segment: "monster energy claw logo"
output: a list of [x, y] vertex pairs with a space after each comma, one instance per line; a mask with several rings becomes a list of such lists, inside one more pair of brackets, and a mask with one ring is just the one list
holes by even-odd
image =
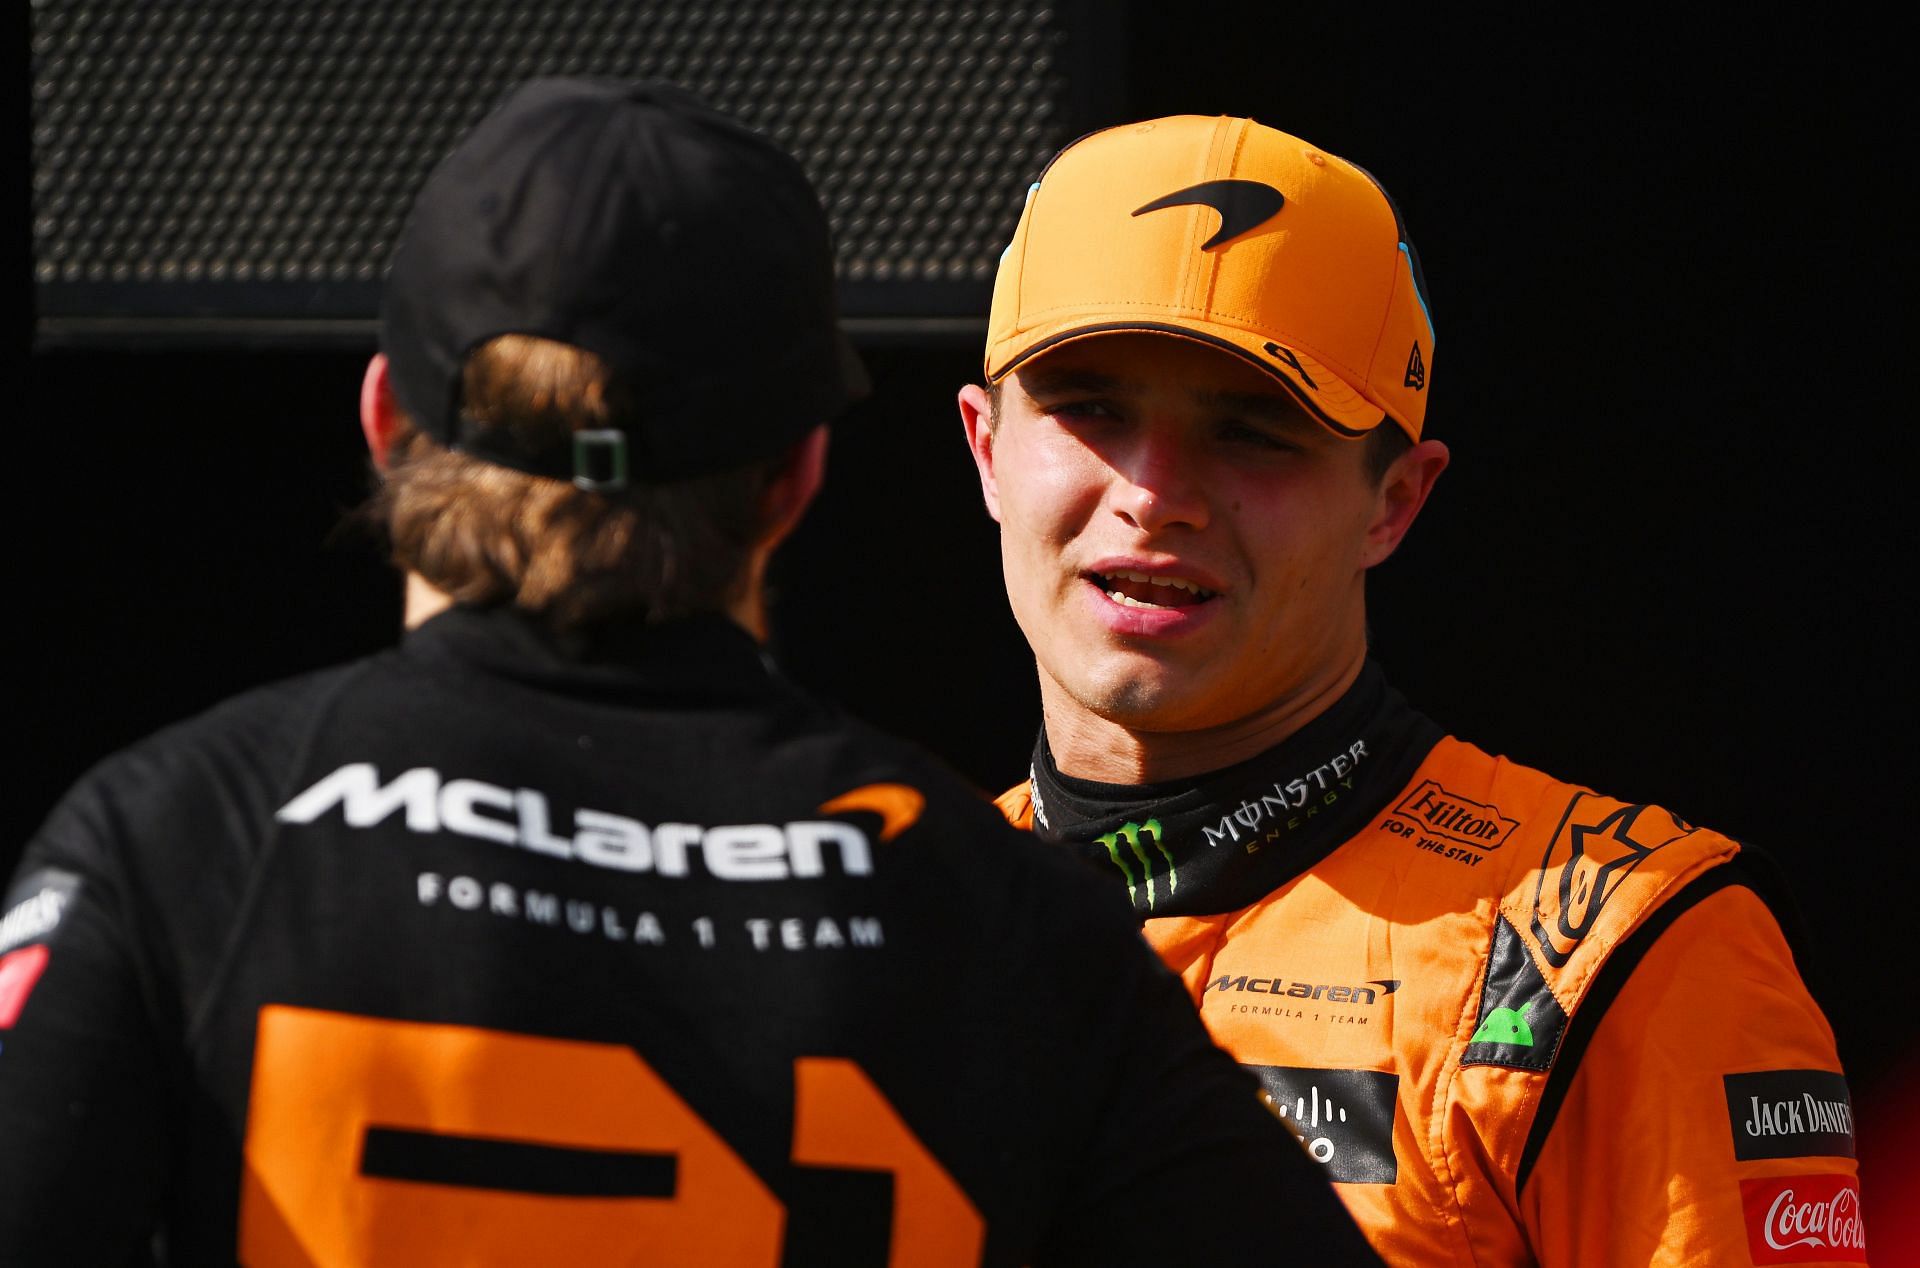
[[1144, 881], [1149, 909], [1153, 909], [1157, 900], [1152, 861], [1141, 841], [1142, 834], [1149, 835], [1154, 848], [1167, 864], [1167, 886], [1170, 897], [1177, 889], [1177, 872], [1172, 857], [1162, 842], [1162, 827], [1158, 820], [1149, 818], [1144, 824], [1126, 823], [1117, 830], [1100, 836], [1095, 839], [1106, 847], [1109, 857], [1122, 872], [1127, 884], [1130, 900], [1137, 905], [1138, 895], [1134, 875], [1125, 852], [1120, 847], [1120, 841], [1125, 840], [1134, 859], [1139, 863]]

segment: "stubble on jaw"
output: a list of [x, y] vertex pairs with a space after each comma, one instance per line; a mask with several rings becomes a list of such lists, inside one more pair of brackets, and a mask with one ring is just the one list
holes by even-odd
[[1040, 666], [1042, 697], [1051, 718], [1077, 714], [1088, 718], [1088, 726], [1101, 726], [1133, 734], [1164, 734], [1196, 729], [1192, 720], [1181, 716], [1181, 706], [1197, 694], [1192, 682], [1166, 682], [1167, 669], [1157, 665], [1134, 667], [1125, 664], [1091, 665], [1082, 657], [1075, 673], [1065, 676], [1053, 673], [1043, 662]]
[[1153, 723], [1165, 707], [1167, 691], [1136, 676], [1122, 674], [1076, 689], [1063, 683], [1058, 685], [1080, 708], [1115, 726], [1138, 732], [1157, 730]]

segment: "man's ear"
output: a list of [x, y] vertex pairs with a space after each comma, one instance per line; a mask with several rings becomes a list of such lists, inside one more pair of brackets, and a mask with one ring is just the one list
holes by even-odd
[[1387, 559], [1399, 545], [1424, 505], [1437, 480], [1450, 461], [1450, 452], [1441, 441], [1429, 439], [1418, 442], [1395, 460], [1379, 484], [1373, 518], [1368, 525], [1362, 556], [1362, 568], [1369, 568]]
[[360, 392], [360, 417], [364, 437], [376, 469], [385, 471], [392, 442], [400, 427], [400, 413], [391, 389], [388, 358], [382, 353], [375, 353], [367, 367]]
[[959, 390], [957, 403], [970, 450], [976, 465], [986, 509], [997, 523], [1001, 518], [994, 462], [994, 429], [992, 425], [992, 400], [986, 388], [976, 384], [967, 384]]
[[819, 424], [789, 450], [781, 466], [771, 479], [762, 497], [763, 545], [770, 550], [786, 538], [798, 524], [823, 484], [830, 430], [826, 424]]

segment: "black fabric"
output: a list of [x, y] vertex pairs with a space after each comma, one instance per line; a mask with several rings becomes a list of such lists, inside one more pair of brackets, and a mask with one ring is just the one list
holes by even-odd
[[525, 83], [468, 133], [425, 181], [395, 246], [382, 307], [382, 338], [397, 398], [427, 435], [489, 462], [564, 480], [577, 476], [570, 437], [544, 446], [475, 421], [461, 409], [462, 363], [475, 346], [502, 334], [538, 335], [589, 350], [609, 366], [616, 389], [607, 428], [626, 434], [631, 478], [638, 483], [677, 480], [767, 459], [868, 392], [867, 374], [838, 325], [830, 236], [824, 211], [798, 162], [776, 145], [673, 84], [549, 76]]
[[1475, 1027], [1459, 1062], [1460, 1066], [1493, 1065], [1542, 1072], [1552, 1067], [1568, 1018], [1510, 920], [1503, 914], [1496, 917]]
[[[126, 1263], [162, 1228], [173, 1263], [235, 1262], [244, 1145], [264, 1104], [321, 1112], [355, 1035], [491, 1034], [486, 1043], [617, 1049], [626, 1080], [643, 1065], [789, 1208], [786, 1264], [882, 1262], [881, 1190], [845, 1170], [793, 1162], [802, 1057], [851, 1063], [960, 1187], [987, 1223], [983, 1264], [1374, 1263], [1315, 1166], [1257, 1100], [1256, 1084], [1208, 1041], [1180, 984], [1149, 952], [1103, 877], [1010, 829], [985, 799], [917, 750], [869, 731], [784, 682], [747, 636], [723, 621], [692, 621], [558, 641], [511, 613], [454, 609], [411, 633], [397, 650], [244, 695], [109, 759], [80, 782], [30, 843], [18, 878], [67, 876], [54, 923], [45, 902], [12, 921], [47, 964], [11, 1028], [0, 1029], [0, 1239], [8, 1265]], [[322, 1188], [337, 1193], [382, 1172], [482, 1200], [497, 1187], [628, 1191], [665, 1180], [645, 1146], [610, 1138], [586, 1156], [566, 1131], [492, 1124], [493, 1099], [473, 1092], [478, 1121], [443, 1130], [392, 1112], [363, 1123]], [[909, 827], [876, 808], [823, 808], [872, 785], [907, 786], [926, 799]], [[535, 1074], [511, 1086], [563, 1105], [621, 1082]], [[300, 1199], [276, 1191], [254, 1215], [297, 1223]], [[695, 1180], [682, 1160], [675, 1201]], [[321, 1150], [304, 1129], [290, 1148]]]
[[368, 1127], [364, 1133], [359, 1174], [411, 1182], [493, 1189], [508, 1192], [583, 1197], [673, 1197], [678, 1181], [677, 1159], [669, 1154], [557, 1147], [447, 1133]]
[[1056, 768], [1042, 728], [1033, 759], [1034, 831], [1045, 840], [1070, 843], [1093, 864], [1124, 879], [1139, 917], [1219, 914], [1251, 905], [1301, 874], [1357, 833], [1400, 791], [1443, 734], [1438, 725], [1412, 709], [1371, 660], [1339, 700], [1287, 740], [1244, 763], [1192, 780], [1149, 785], [1113, 785], [1066, 776]]

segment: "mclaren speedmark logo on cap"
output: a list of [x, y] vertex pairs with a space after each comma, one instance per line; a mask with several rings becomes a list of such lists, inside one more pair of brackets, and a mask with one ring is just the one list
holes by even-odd
[[1283, 192], [1265, 183], [1239, 179], [1221, 179], [1201, 183], [1170, 193], [1135, 210], [1133, 216], [1182, 205], [1203, 205], [1211, 207], [1221, 215], [1220, 229], [1201, 246], [1202, 251], [1213, 250], [1261, 226], [1278, 214], [1285, 202]]

